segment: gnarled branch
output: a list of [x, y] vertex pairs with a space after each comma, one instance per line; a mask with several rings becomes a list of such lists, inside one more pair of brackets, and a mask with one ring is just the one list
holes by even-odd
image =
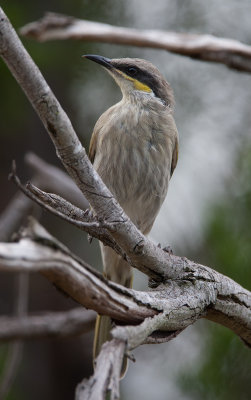
[[[107, 280], [72, 253], [32, 218], [29, 225], [22, 233], [18, 243], [0, 243], [0, 270], [12, 272], [21, 271], [31, 272], [36, 271], [40, 272], [61, 289], [85, 307], [93, 309], [100, 314], [110, 315], [115, 321], [131, 324], [143, 323], [138, 332], [142, 332], [142, 326], [145, 333], [144, 341], [155, 331], [164, 331], [173, 332], [182, 330], [200, 318], [207, 318], [227, 326], [242, 338], [247, 344], [251, 346], [251, 294], [232, 280], [206, 267], [206, 274], [193, 279], [170, 280], [151, 292], [139, 292], [119, 285]], [[202, 266], [186, 260], [187, 269], [200, 270]], [[129, 338], [133, 337], [133, 333], [123, 338], [117, 330], [116, 337], [127, 341], [138, 340]], [[156, 319], [152, 320], [154, 316], [160, 316]], [[135, 345], [129, 345], [131, 349]], [[210, 280], [207, 278], [210, 273]]]

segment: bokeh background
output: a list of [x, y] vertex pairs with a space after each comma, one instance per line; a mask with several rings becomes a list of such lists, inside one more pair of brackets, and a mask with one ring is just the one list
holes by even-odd
[[[156, 64], [173, 87], [176, 100], [175, 116], [180, 136], [180, 158], [170, 186], [169, 193], [151, 234], [153, 240], [172, 247], [174, 252], [210, 266], [234, 279], [250, 290], [251, 272], [251, 80], [249, 74], [236, 72], [221, 65], [196, 61], [164, 51], [106, 44], [59, 41], [40, 43], [22, 38], [23, 42], [69, 116], [83, 144], [87, 149], [93, 127], [100, 114], [121, 98], [119, 90], [104, 70], [80, 58], [82, 54], [91, 53], [112, 57], [138, 57], [147, 59]], [[121, 398], [125, 400], [137, 398], [164, 400], [217, 399], [222, 400], [249, 399], [251, 391], [250, 368], [250, 354], [239, 338], [225, 328], [206, 321], [199, 321], [168, 344], [141, 347], [135, 351], [136, 363], [131, 364], [127, 376], [123, 381]], [[109, 0], [47, 0], [36, 2], [25, 0], [2, 0], [1, 4], [16, 29], [39, 18], [48, 10], [87, 19], [135, 28], [171, 30], [181, 32], [207, 33], [239, 40], [251, 45], [251, 0], [213, 0], [206, 2], [199, 0], [129, 0], [121, 2]], [[91, 353], [92, 333], [79, 338], [35, 340], [25, 343], [22, 360], [7, 400], [24, 399], [70, 399], [74, 397], [74, 388], [81, 379], [90, 375], [92, 371]], [[24, 154], [32, 150], [47, 161], [60, 166], [50, 139], [26, 98], [6, 67], [1, 60], [0, 65], [0, 211], [7, 206], [17, 189], [7, 179], [12, 159], [16, 159], [20, 176], [25, 180], [30, 178], [31, 172], [24, 163]], [[100, 268], [101, 264], [97, 240], [89, 245], [84, 234], [56, 218], [41, 211], [40, 220], [50, 232], [93, 266]], [[70, 309], [76, 304], [64, 297], [41, 276], [35, 274], [30, 277], [29, 300], [29, 312]], [[15, 277], [1, 273], [0, 280], [0, 314], [9, 314], [13, 312], [16, 287]], [[9, 347], [3, 344], [0, 348], [0, 375], [4, 368]], [[146, 288], [146, 279], [137, 273], [134, 286], [140, 290]]]

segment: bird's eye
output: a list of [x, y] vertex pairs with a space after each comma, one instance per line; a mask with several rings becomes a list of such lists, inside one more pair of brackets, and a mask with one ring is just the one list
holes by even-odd
[[127, 70], [130, 76], [135, 76], [137, 73], [137, 69], [133, 67], [129, 67]]

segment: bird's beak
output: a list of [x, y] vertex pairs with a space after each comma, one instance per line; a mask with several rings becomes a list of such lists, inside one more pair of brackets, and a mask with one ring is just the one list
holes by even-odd
[[110, 59], [102, 56], [96, 55], [94, 55], [89, 54], [81, 56], [97, 63], [101, 65], [107, 69], [111, 70], [113, 67], [113, 66]]

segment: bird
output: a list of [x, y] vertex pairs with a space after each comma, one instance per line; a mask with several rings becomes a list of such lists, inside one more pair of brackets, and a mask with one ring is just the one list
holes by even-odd
[[[83, 57], [101, 65], [113, 78], [121, 90], [122, 94], [122, 99], [103, 113], [95, 124], [89, 147], [89, 158], [101, 178], [131, 220], [145, 236], [149, 233], [167, 193], [168, 185], [177, 163], [178, 157], [178, 133], [174, 119], [174, 96], [170, 85], [159, 71], [151, 62], [138, 58], [119, 58], [111, 59], [98, 55], [88, 54]], [[128, 263], [111, 248], [100, 243], [104, 276], [108, 279], [127, 287], [132, 287], [132, 269]], [[98, 355], [104, 342], [111, 339], [112, 322], [109, 316], [97, 316], [94, 343], [94, 360]], [[124, 358], [121, 375], [124, 376], [127, 366], [127, 360]]]

